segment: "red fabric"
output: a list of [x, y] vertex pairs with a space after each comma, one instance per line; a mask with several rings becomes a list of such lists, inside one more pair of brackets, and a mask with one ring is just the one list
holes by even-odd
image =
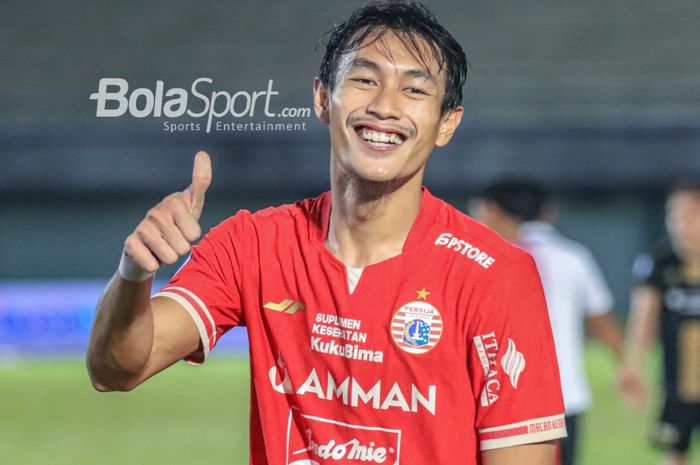
[[[479, 463], [479, 429], [519, 428], [515, 440], [526, 443], [562, 436], [558, 422], [545, 418], [564, 414], [556, 360], [542, 289], [531, 256], [424, 190], [421, 208], [400, 255], [365, 268], [353, 294], [348, 291], [345, 266], [324, 248], [331, 206], [330, 192], [313, 199], [254, 213], [242, 211], [213, 228], [193, 250], [191, 258], [162, 291], [181, 286], [200, 298], [206, 309], [195, 308], [193, 319], [209, 314], [215, 322], [216, 332], [204, 321], [197, 324], [207, 332], [201, 350], [189, 359], [202, 362], [205, 353], [230, 327], [246, 324], [250, 342], [251, 370], [251, 464], [327, 464], [378, 463], [412, 465], [431, 463], [472, 464]], [[483, 431], [486, 440], [504, 436]]]

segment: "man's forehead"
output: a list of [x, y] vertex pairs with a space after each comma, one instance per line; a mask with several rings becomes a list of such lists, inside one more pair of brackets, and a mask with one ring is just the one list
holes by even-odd
[[434, 54], [436, 49], [430, 46], [427, 40], [417, 35], [409, 36], [391, 31], [368, 34], [355, 50], [345, 54], [341, 59], [339, 69], [345, 70], [357, 63], [365, 63], [369, 60], [376, 63], [378, 55], [390, 62], [395, 69], [399, 66], [405, 68], [422, 69], [433, 77], [437, 77], [444, 73], [437, 58]]
[[670, 202], [676, 201], [680, 201], [680, 202], [688, 200], [696, 201], [700, 201], [700, 191], [690, 190], [679, 190], [671, 195], [669, 199]]
[[700, 211], [700, 192], [690, 191], [679, 191], [672, 195], [667, 201], [666, 207], [669, 214], [674, 212], [687, 211], [689, 210], [695, 212]]

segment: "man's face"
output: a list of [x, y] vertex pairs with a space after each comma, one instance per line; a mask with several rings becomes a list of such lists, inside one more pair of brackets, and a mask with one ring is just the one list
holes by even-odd
[[689, 254], [696, 256], [700, 256], [700, 193], [691, 191], [681, 191], [674, 194], [668, 199], [666, 209], [666, 224], [668, 232], [675, 249], [682, 255]]
[[380, 39], [346, 56], [341, 60], [335, 86], [331, 94], [316, 79], [315, 86], [315, 106], [318, 117], [330, 126], [331, 147], [334, 173], [376, 182], [405, 181], [417, 175], [420, 183], [425, 164], [434, 146], [443, 146], [449, 141], [461, 118], [462, 107], [441, 117], [440, 110], [445, 91], [445, 73], [440, 71], [425, 42], [418, 41], [425, 49], [424, 56], [430, 58], [425, 65], [415, 58], [394, 33], [389, 32]]

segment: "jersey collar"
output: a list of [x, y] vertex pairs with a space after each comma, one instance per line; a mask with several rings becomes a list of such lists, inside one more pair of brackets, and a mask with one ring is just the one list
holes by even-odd
[[[428, 235], [435, 226], [439, 215], [442, 202], [431, 194], [425, 186], [421, 187], [422, 192], [421, 203], [418, 214], [410, 230], [401, 252], [405, 252], [418, 246]], [[322, 194], [316, 199], [314, 207], [312, 209], [312, 221], [310, 221], [310, 236], [322, 245], [324, 244], [327, 237], [331, 210], [332, 206], [332, 199], [331, 192], [327, 191]]]

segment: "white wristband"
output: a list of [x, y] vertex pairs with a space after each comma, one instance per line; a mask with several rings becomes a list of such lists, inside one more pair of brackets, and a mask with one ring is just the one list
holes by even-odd
[[122, 254], [118, 270], [121, 277], [127, 281], [138, 283], [144, 282], [151, 278], [155, 275], [155, 272], [149, 272], [141, 268], [141, 266], [137, 263], [123, 251]]

